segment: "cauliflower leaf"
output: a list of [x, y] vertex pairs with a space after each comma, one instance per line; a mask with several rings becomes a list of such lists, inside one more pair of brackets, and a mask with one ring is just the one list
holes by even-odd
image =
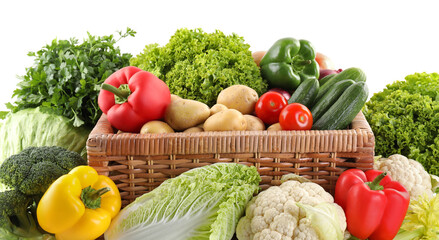
[[[260, 193], [250, 201], [247, 205], [244, 217], [239, 220], [236, 231], [236, 235], [239, 240], [268, 239], [284, 240], [295, 239], [319, 240], [320, 239], [343, 239], [346, 223], [344, 212], [334, 201], [333, 197], [318, 184], [311, 182], [299, 180], [293, 177], [288, 179], [296, 179], [283, 182], [280, 186], [273, 186]], [[326, 230], [327, 227], [334, 228], [330, 231]], [[328, 226], [327, 221], [333, 221]], [[321, 219], [329, 216], [328, 220]], [[327, 226], [319, 226], [324, 223]], [[317, 206], [321, 206], [315, 209], [313, 209]]]

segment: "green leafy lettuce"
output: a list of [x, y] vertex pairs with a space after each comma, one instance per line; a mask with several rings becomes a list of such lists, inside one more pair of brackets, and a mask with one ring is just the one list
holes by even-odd
[[411, 200], [408, 210], [402, 225], [399, 232], [393, 240], [416, 240], [439, 239], [439, 194], [431, 197], [425, 194], [415, 200]]
[[248, 167], [242, 164], [230, 163], [218, 163], [189, 170], [175, 178], [169, 179], [152, 191], [143, 195], [123, 209], [113, 221], [105, 234], [105, 239], [109, 240], [116, 239], [132, 240], [141, 239], [170, 239], [177, 240], [190, 239], [194, 240], [211, 239], [231, 239], [235, 231], [236, 226], [245, 209], [246, 204], [259, 189], [260, 177], [255, 167]]
[[69, 40], [61, 40], [55, 39], [40, 50], [36, 52], [30, 52], [28, 55], [34, 58], [34, 65], [26, 69], [26, 74], [20, 77], [21, 81], [12, 96], [17, 98], [14, 103], [7, 104], [8, 108], [15, 112], [23, 109], [39, 107], [47, 109], [73, 120], [73, 125], [77, 127], [84, 125], [88, 127], [95, 125], [101, 113], [97, 103], [97, 99], [101, 85], [106, 78], [114, 72], [123, 67], [127, 66], [132, 55], [127, 53], [121, 53], [120, 49], [114, 45], [118, 42], [117, 41], [128, 36], [134, 36], [136, 32], [127, 27], [126, 33], [119, 32], [120, 38], [116, 40], [113, 35], [105, 36], [94, 36], [88, 33], [88, 37], [81, 44], [74, 37]]
[[222, 32], [218, 30], [212, 33], [206, 33], [199, 29], [190, 30], [184, 28], [176, 31], [165, 46], [161, 47], [157, 44], [151, 44], [146, 46], [143, 52], [134, 57], [130, 60], [130, 64], [152, 73], [161, 79], [166, 82], [171, 92], [183, 98], [196, 100], [205, 103], [210, 106], [216, 103], [217, 96], [221, 90], [235, 84], [242, 84], [251, 87], [260, 95], [266, 91], [268, 86], [267, 82], [261, 78], [259, 70], [251, 55], [250, 46], [244, 42], [244, 39], [236, 34], [226, 35]]
[[33, 146], [37, 147], [42, 146], [58, 146], [79, 153], [85, 160], [87, 155], [86, 150], [86, 142], [91, 129], [80, 127], [74, 127], [71, 121], [65, 117], [52, 113], [41, 112], [39, 108], [29, 108], [17, 112], [8, 114], [0, 127], [0, 145], [1, 149], [0, 156], [0, 165], [8, 157], [19, 153], [25, 148]]
[[421, 163], [430, 174], [439, 175], [439, 169], [439, 73], [415, 73], [406, 77], [404, 81], [397, 81], [391, 84], [387, 85], [385, 89], [380, 92], [374, 94], [366, 104], [363, 112], [370, 125], [375, 136], [375, 149], [376, 155], [389, 156], [393, 154], [402, 154]]

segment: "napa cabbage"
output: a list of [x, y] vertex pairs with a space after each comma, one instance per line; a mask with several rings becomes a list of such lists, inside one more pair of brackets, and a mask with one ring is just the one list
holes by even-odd
[[234, 234], [238, 221], [243, 214], [247, 203], [259, 189], [259, 183], [261, 179], [255, 167], [250, 167], [235, 163], [217, 163], [188, 171], [174, 178], [167, 180], [154, 190], [139, 197], [120, 212], [115, 218], [104, 235], [106, 240], [121, 239], [127, 240], [148, 239], [196, 240], [209, 239], [231, 239]]

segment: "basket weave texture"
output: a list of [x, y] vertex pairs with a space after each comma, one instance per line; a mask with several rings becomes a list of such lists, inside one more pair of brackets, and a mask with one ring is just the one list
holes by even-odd
[[373, 132], [361, 111], [346, 130], [308, 131], [238, 131], [183, 133], [152, 134], [120, 133], [116, 134], [104, 113], [90, 134], [87, 143], [87, 152], [89, 165], [93, 167], [101, 174], [109, 176], [119, 188], [124, 206], [143, 194], [152, 190], [168, 179], [194, 168], [221, 162], [234, 162], [256, 167], [261, 176], [262, 180], [260, 184], [263, 190], [273, 185], [280, 185], [281, 175], [292, 173], [308, 178], [312, 181], [319, 184], [329, 192], [333, 194], [338, 176], [345, 170], [349, 168], [356, 168], [364, 170], [373, 168], [374, 147], [375, 143]]

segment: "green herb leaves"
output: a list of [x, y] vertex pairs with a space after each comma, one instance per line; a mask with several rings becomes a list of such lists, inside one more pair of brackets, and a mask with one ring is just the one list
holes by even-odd
[[122, 53], [115, 45], [120, 39], [135, 35], [137, 33], [128, 27], [125, 32], [118, 31], [119, 38], [115, 39], [113, 35], [105, 36], [94, 36], [88, 33], [88, 37], [81, 44], [77, 39], [63, 40], [55, 39], [50, 43], [37, 52], [31, 52], [27, 55], [35, 58], [34, 66], [27, 68], [25, 75], [20, 77], [21, 81], [12, 95], [18, 97], [14, 103], [7, 103], [8, 108], [15, 112], [27, 108], [31, 108], [41, 106], [42, 111], [53, 112], [71, 119], [76, 127], [83, 126], [92, 127], [97, 121], [101, 114], [97, 101], [100, 86], [107, 77], [119, 69], [129, 65], [129, 61], [132, 55], [128, 53]]

